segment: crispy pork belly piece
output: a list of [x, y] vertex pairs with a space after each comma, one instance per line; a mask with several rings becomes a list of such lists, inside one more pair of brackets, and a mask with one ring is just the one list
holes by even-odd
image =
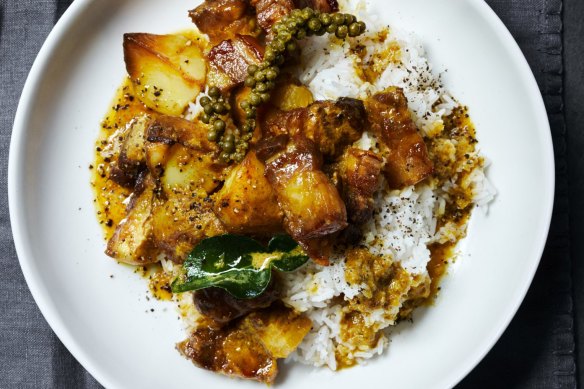
[[143, 265], [158, 262], [156, 246], [152, 236], [153, 227], [151, 218], [155, 195], [155, 181], [148, 175], [143, 183], [141, 183], [141, 193], [134, 194], [128, 206], [127, 215], [120, 223], [117, 227], [112, 237], [108, 242], [106, 250], [107, 255], [121, 262], [133, 265]]
[[215, 152], [218, 150], [216, 144], [207, 140], [207, 130], [206, 126], [199, 122], [192, 122], [178, 117], [162, 115], [149, 122], [149, 124], [146, 135], [147, 140], [152, 143], [160, 143], [168, 145], [179, 143], [186, 147], [207, 152]]
[[268, 307], [279, 298], [279, 292], [273, 279], [266, 291], [259, 296], [251, 299], [238, 299], [234, 297], [226, 291], [220, 288], [213, 287], [195, 291], [193, 299], [198, 311], [205, 316], [220, 324], [226, 323], [260, 309]]
[[386, 162], [384, 172], [386, 178], [391, 188], [400, 188], [418, 183], [433, 173], [434, 169], [428, 154], [427, 148], [421, 135], [419, 134], [408, 110], [407, 100], [401, 88], [392, 87], [366, 100], [367, 111], [372, 132], [378, 135], [383, 145]]
[[269, 31], [274, 24], [287, 15], [293, 10], [297, 8], [311, 8], [323, 12], [337, 12], [339, 8], [337, 0], [251, 0], [251, 5], [255, 7], [259, 26], [266, 31]]
[[251, 5], [256, 8], [256, 13], [259, 26], [266, 31], [269, 31], [274, 24], [287, 15], [296, 8], [293, 0], [251, 0]]
[[292, 136], [301, 135], [309, 139], [315, 143], [320, 151], [327, 159], [332, 160], [340, 156], [345, 148], [360, 138], [367, 124], [367, 120], [363, 102], [357, 99], [341, 98], [336, 101], [318, 101], [311, 104], [307, 107], [284, 111], [269, 107], [260, 118], [260, 124], [264, 133], [274, 135], [287, 134]]
[[255, 151], [250, 151], [241, 163], [233, 168], [224, 183], [223, 187], [213, 196], [214, 202], [213, 208], [215, 213], [229, 232], [243, 234], [272, 234], [282, 231], [283, 214], [278, 204], [275, 193], [264, 174], [265, 166], [257, 157]]
[[193, 22], [202, 33], [207, 34], [212, 44], [215, 44], [223, 40], [230, 39], [237, 34], [254, 36], [258, 34], [257, 26], [254, 15], [248, 1], [244, 0], [207, 0], [193, 10], [189, 11], [189, 15]]
[[259, 65], [263, 58], [264, 49], [257, 39], [251, 36], [237, 35], [232, 39], [225, 40], [212, 48], [207, 56], [209, 60], [210, 67], [208, 81], [225, 91], [230, 89], [244, 81], [247, 74], [247, 69], [250, 64]]
[[360, 224], [367, 222], [371, 218], [374, 204], [373, 195], [379, 188], [382, 169], [382, 158], [371, 151], [367, 151], [352, 147], [346, 150], [339, 163], [339, 174], [342, 181], [343, 196], [347, 209], [348, 217], [351, 223]]
[[289, 308], [279, 307], [273, 307], [254, 312], [237, 322], [221, 328], [207, 327], [202, 327], [194, 331], [188, 339], [178, 344], [177, 349], [187, 358], [200, 367], [231, 376], [255, 380], [269, 384], [274, 381], [278, 372], [277, 359], [286, 357], [297, 348], [312, 326], [311, 320]]
[[255, 380], [268, 383], [273, 382], [278, 372], [276, 360], [271, 355], [263, 344], [259, 343], [257, 336], [236, 328], [222, 328], [204, 327], [194, 331], [187, 340], [177, 344], [178, 351], [185, 357], [190, 360], [198, 367], [236, 377]]
[[327, 156], [336, 157], [340, 155], [345, 147], [351, 144], [360, 138], [366, 123], [366, 117], [363, 102], [360, 100], [348, 98], [341, 98], [334, 102], [318, 102], [313, 104], [308, 107], [307, 115], [303, 130], [304, 136], [314, 141], [322, 154]]
[[110, 166], [110, 179], [122, 186], [129, 188], [134, 187], [137, 179], [140, 174], [145, 168], [145, 134], [152, 119], [149, 115], [142, 115], [133, 118], [121, 132], [115, 134], [115, 139], [113, 139], [114, 148], [113, 152], [118, 154], [117, 160], [112, 162]]
[[[279, 205], [285, 214], [284, 225], [286, 230], [308, 253], [313, 259], [322, 263], [328, 263], [326, 253], [318, 253], [315, 249], [315, 239], [321, 239], [344, 229], [347, 225], [347, 214], [345, 206], [336, 188], [321, 169], [323, 164], [322, 157], [312, 141], [301, 136], [295, 136], [288, 141], [284, 149], [272, 155], [265, 161], [266, 167], [265, 174], [276, 194]], [[273, 147], [269, 153], [276, 151], [278, 147]], [[280, 139], [288, 137], [280, 135]]]
[[317, 10], [321, 12], [330, 13], [339, 11], [339, 6], [337, 0], [294, 0], [295, 7], [301, 9], [306, 7], [311, 8]]

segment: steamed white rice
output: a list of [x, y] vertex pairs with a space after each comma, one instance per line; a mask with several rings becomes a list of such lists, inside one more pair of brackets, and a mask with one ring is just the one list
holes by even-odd
[[[362, 59], [352, 52], [348, 42], [339, 45], [326, 36], [313, 38], [303, 50], [303, 63], [298, 72], [299, 80], [309, 87], [317, 100], [344, 97], [365, 98], [390, 86], [402, 87], [408, 100], [408, 105], [417, 126], [423, 135], [431, 135], [443, 128], [443, 117], [449, 115], [458, 104], [444, 88], [439, 74], [434, 73], [421, 43], [415, 35], [388, 28], [367, 12], [369, 5], [365, 1], [348, 0], [341, 3], [341, 11], [354, 14], [368, 25], [368, 33], [358, 40], [367, 47], [367, 56]], [[426, 266], [430, 259], [429, 243], [455, 240], [465, 234], [452, 229], [461, 228], [448, 225], [436, 231], [437, 217], [443, 209], [449, 188], [431, 188], [427, 184], [398, 191], [381, 190], [377, 195], [375, 216], [365, 227], [364, 242], [372, 253], [383, 256], [389, 261], [397, 262], [415, 278], [429, 277]], [[341, 305], [331, 303], [334, 297], [342, 296], [348, 301], [360, 293], [359, 287], [346, 283], [344, 258], [339, 254], [328, 268], [312, 264], [296, 272], [285, 275], [285, 303], [308, 315], [313, 322], [313, 328], [297, 350], [290, 358], [308, 364], [336, 369], [335, 347], [342, 342], [340, 335]], [[363, 81], [355, 70], [363, 61], [367, 61], [378, 52], [383, 52], [396, 43], [400, 47], [401, 61], [387, 63], [385, 69], [374, 84]], [[486, 205], [494, 198], [495, 191], [480, 168], [473, 173], [474, 201], [480, 205]], [[392, 312], [371, 312], [367, 321], [376, 322], [380, 330], [394, 324], [399, 311], [399, 306]], [[381, 353], [388, 343], [386, 337], [381, 337], [377, 347], [355, 351], [354, 356], [359, 362]], [[367, 134], [354, 145], [363, 149], [375, 149], [376, 140]], [[390, 34], [383, 44], [374, 40], [378, 32], [386, 28]]]
[[[301, 82], [308, 86], [317, 100], [345, 97], [365, 98], [390, 86], [403, 87], [414, 122], [423, 135], [432, 136], [444, 128], [443, 117], [449, 115], [458, 104], [442, 85], [440, 75], [434, 72], [421, 43], [414, 34], [402, 32], [384, 25], [368, 12], [369, 4], [361, 0], [341, 0], [341, 11], [354, 14], [368, 25], [368, 34], [357, 39], [367, 48], [366, 58], [360, 58], [353, 53], [347, 41], [340, 45], [328, 36], [310, 38], [310, 43], [303, 46], [303, 60], [297, 75]], [[426, 268], [430, 258], [429, 243], [456, 241], [465, 235], [465, 227], [446, 224], [437, 230], [437, 216], [442, 214], [450, 191], [457, 184], [448, 182], [440, 188], [434, 188], [427, 184], [396, 191], [382, 190], [377, 194], [375, 216], [365, 227], [364, 242], [373, 254], [381, 256], [390, 262], [399, 263], [411, 278], [411, 289], [430, 279]], [[311, 263], [297, 271], [283, 275], [284, 303], [307, 315], [313, 322], [313, 328], [296, 351], [288, 358], [308, 364], [338, 369], [334, 350], [343, 343], [340, 332], [343, 307], [337, 302], [340, 295], [346, 302], [361, 293], [365, 285], [349, 285], [345, 278], [345, 259], [340, 251], [327, 268]], [[400, 47], [400, 60], [379, 64], [385, 68], [373, 84], [362, 80], [356, 71], [363, 61], [369, 61], [375, 54], [389, 50], [391, 45]], [[495, 191], [481, 169], [477, 169], [468, 177], [476, 205], [485, 206], [494, 198]], [[395, 324], [402, 303], [409, 290], [405, 290], [399, 303], [389, 311], [370, 311], [365, 318], [367, 324], [374, 324], [380, 331]], [[382, 336], [375, 347], [357, 347], [345, 344], [351, 351], [349, 356], [359, 363], [381, 353], [388, 344], [386, 336]], [[180, 301], [181, 313], [190, 329], [196, 326], [197, 313], [190, 297]], [[363, 149], [376, 149], [376, 139], [367, 133], [353, 145]], [[382, 43], [375, 39], [381, 30], [387, 30], [388, 38]], [[172, 265], [166, 263], [167, 270], [172, 271]], [[193, 103], [193, 117], [197, 113]]]

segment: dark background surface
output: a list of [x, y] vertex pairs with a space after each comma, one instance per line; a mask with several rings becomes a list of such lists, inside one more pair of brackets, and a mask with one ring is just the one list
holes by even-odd
[[[543, 94], [551, 124], [556, 158], [557, 187], [553, 221], [543, 259], [532, 286], [518, 313], [500, 340], [479, 366], [460, 384], [459, 388], [575, 388], [584, 378], [584, 373], [576, 366], [584, 366], [584, 355], [577, 347], [584, 342], [584, 169], [584, 0], [487, 0], [515, 37], [529, 62]], [[36, 54], [52, 27], [71, 1], [41, 0], [0, 0], [0, 268], [0, 388], [100, 388], [99, 384], [81, 367], [63, 346], [45, 322], [28, 290], [19, 267], [12, 241], [7, 205], [7, 158], [13, 118], [22, 87]]]

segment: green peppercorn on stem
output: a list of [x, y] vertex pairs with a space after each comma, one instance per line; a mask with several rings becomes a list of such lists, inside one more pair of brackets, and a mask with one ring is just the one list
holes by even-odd
[[315, 35], [333, 34], [340, 39], [359, 36], [365, 32], [366, 26], [364, 22], [357, 20], [355, 16], [348, 14], [336, 13], [332, 14], [319, 12], [310, 8], [296, 9], [273, 25], [269, 35], [273, 38], [265, 48], [263, 61], [258, 65], [252, 64], [247, 69], [247, 76], [244, 81], [244, 85], [252, 89], [247, 99], [238, 104], [245, 114], [246, 119], [241, 128], [233, 130], [227, 130], [226, 121], [219, 117], [228, 113], [231, 108], [221, 95], [221, 91], [215, 86], [210, 86], [206, 95], [199, 100], [204, 112], [199, 118], [202, 122], [210, 125], [207, 137], [210, 141], [217, 142], [221, 149], [220, 160], [226, 163], [231, 161], [240, 162], [245, 157], [256, 126], [256, 107], [269, 101], [271, 92], [275, 86], [275, 82], [280, 72], [280, 68], [286, 61], [285, 55], [296, 52], [299, 48], [297, 41]]

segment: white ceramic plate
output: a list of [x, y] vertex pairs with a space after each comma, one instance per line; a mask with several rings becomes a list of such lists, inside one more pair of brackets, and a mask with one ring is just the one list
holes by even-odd
[[[12, 228], [21, 266], [34, 298], [54, 331], [78, 360], [107, 388], [261, 387], [255, 383], [228, 379], [194, 367], [174, 350], [174, 344], [185, 337], [172, 305], [147, 299], [147, 284], [142, 278], [103, 255], [104, 241], [94, 215], [88, 166], [93, 156], [93, 147], [100, 121], [125, 73], [122, 55], [122, 33], [127, 32], [167, 33], [191, 26], [186, 11], [199, 2], [176, 0], [76, 0], [45, 42], [26, 82], [14, 125], [9, 164], [9, 193]], [[451, 268], [436, 306], [417, 312], [413, 325], [398, 328], [386, 354], [363, 366], [337, 372], [287, 364], [279, 380], [279, 387], [322, 387], [351, 388], [371, 386], [376, 383], [397, 388], [444, 388], [453, 386], [477, 364], [503, 332], [524, 297], [536, 269], [546, 238], [552, 210], [554, 182], [553, 150], [545, 109], [531, 71], [512, 37], [488, 6], [481, 0], [377, 0], [371, 10], [393, 25], [419, 34], [436, 68], [448, 68], [445, 84], [457, 98], [469, 106], [478, 131], [479, 146], [492, 161], [488, 176], [500, 192], [487, 217], [477, 210], [473, 216], [461, 259]]]

